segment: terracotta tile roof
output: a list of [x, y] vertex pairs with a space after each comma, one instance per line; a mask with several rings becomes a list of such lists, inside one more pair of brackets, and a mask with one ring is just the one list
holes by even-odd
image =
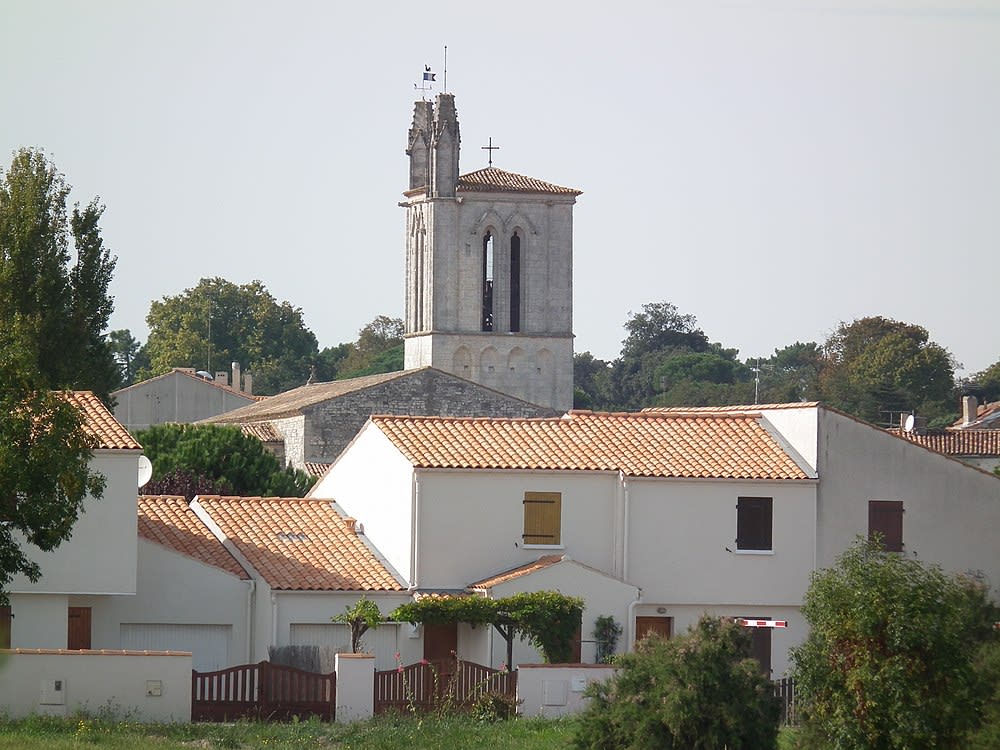
[[256, 438], [262, 442], [283, 442], [283, 438], [271, 422], [253, 422], [249, 423], [241, 423], [240, 426], [242, 433], [247, 436]]
[[223, 570], [242, 579], [249, 579], [249, 575], [192, 510], [184, 497], [172, 496], [138, 496], [138, 533], [140, 537]]
[[97, 448], [106, 449], [141, 450], [141, 446], [122, 424], [118, 422], [99, 398], [89, 391], [68, 391], [63, 394], [64, 398], [79, 409], [84, 415], [83, 429], [95, 439]]
[[759, 414], [680, 414], [646, 413], [614, 414], [574, 411], [562, 418], [522, 419], [414, 417], [372, 416], [371, 420], [417, 468], [463, 468], [621, 471], [630, 476], [792, 480], [812, 478], [782, 448], [762, 424]]
[[889, 432], [909, 441], [946, 455], [965, 456], [1000, 457], [1000, 430], [984, 429], [974, 429], [952, 430], [921, 434], [894, 429]]
[[264, 400], [268, 397], [262, 396], [252, 395], [215, 381], [206, 379], [198, 376], [189, 368], [184, 368], [176, 367], [167, 372], [139, 382], [113, 392], [112, 395], [117, 396], [130, 390], [157, 380], [164, 379], [177, 375], [192, 379], [207, 386], [224, 390], [232, 394], [257, 402]]
[[457, 191], [482, 192], [543, 193], [573, 195], [580, 195], [582, 191], [556, 185], [533, 178], [492, 167], [487, 167], [458, 177]]
[[318, 477], [322, 477], [329, 468], [331, 464], [327, 463], [311, 462], [304, 462], [304, 466], [305, 472], [311, 476]]
[[468, 588], [483, 590], [492, 588], [498, 585], [521, 577], [551, 566], [563, 560], [564, 555], [549, 555], [540, 557], [538, 560], [500, 573], [494, 576], [470, 584]]
[[252, 498], [200, 496], [195, 501], [271, 587], [278, 590], [367, 591], [402, 590], [401, 585], [352, 529], [354, 523], [340, 516], [330, 501], [296, 498]]

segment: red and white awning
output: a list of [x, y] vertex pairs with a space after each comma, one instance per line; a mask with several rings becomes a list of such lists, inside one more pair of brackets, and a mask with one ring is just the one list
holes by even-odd
[[758, 619], [736, 618], [736, 623], [741, 626], [745, 627], [762, 628], [787, 628], [787, 621], [783, 620], [765, 619]]

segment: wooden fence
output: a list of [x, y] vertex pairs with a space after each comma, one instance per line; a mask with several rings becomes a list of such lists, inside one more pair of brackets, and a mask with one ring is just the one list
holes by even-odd
[[500, 693], [508, 696], [512, 699], [516, 698], [517, 673], [498, 670], [471, 662], [453, 659], [431, 662], [425, 661], [396, 669], [376, 672], [374, 690], [374, 712], [378, 714], [390, 711], [410, 711], [427, 712], [447, 706], [464, 707], [471, 706], [479, 696], [488, 693]]
[[255, 718], [280, 721], [289, 720], [294, 716], [302, 717], [316, 716], [329, 722], [335, 718], [336, 677], [334, 673], [321, 675], [263, 661], [257, 664], [240, 666], [209, 673], [192, 672], [192, 721], [231, 721], [241, 718]]
[[781, 702], [781, 708], [780, 723], [783, 725], [797, 725], [796, 701], [794, 680], [791, 678], [783, 678], [773, 682], [775, 695]]

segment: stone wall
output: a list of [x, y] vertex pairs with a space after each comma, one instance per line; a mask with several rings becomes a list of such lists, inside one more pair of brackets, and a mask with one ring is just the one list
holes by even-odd
[[[391, 414], [396, 415], [521, 417], [543, 417], [556, 416], [558, 411], [517, 399], [457, 377], [431, 370], [422, 370], [366, 389], [351, 393], [303, 409], [305, 418], [304, 442], [301, 450], [286, 441], [286, 454], [292, 465], [301, 469], [305, 461], [327, 463], [332, 462], [353, 438], [371, 415]], [[289, 420], [275, 420], [276, 429], [286, 434], [282, 423]]]

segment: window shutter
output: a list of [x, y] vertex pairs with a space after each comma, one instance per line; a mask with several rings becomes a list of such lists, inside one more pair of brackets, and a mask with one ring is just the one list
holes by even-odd
[[527, 492], [524, 496], [524, 531], [522, 539], [524, 544], [557, 545], [561, 543], [561, 493], [549, 492]]
[[883, 545], [886, 550], [899, 552], [903, 550], [903, 501], [889, 501], [871, 500], [869, 504], [869, 538], [873, 537], [876, 532], [882, 535]]
[[737, 508], [737, 549], [746, 550], [772, 550], [772, 497], [739, 497]]

